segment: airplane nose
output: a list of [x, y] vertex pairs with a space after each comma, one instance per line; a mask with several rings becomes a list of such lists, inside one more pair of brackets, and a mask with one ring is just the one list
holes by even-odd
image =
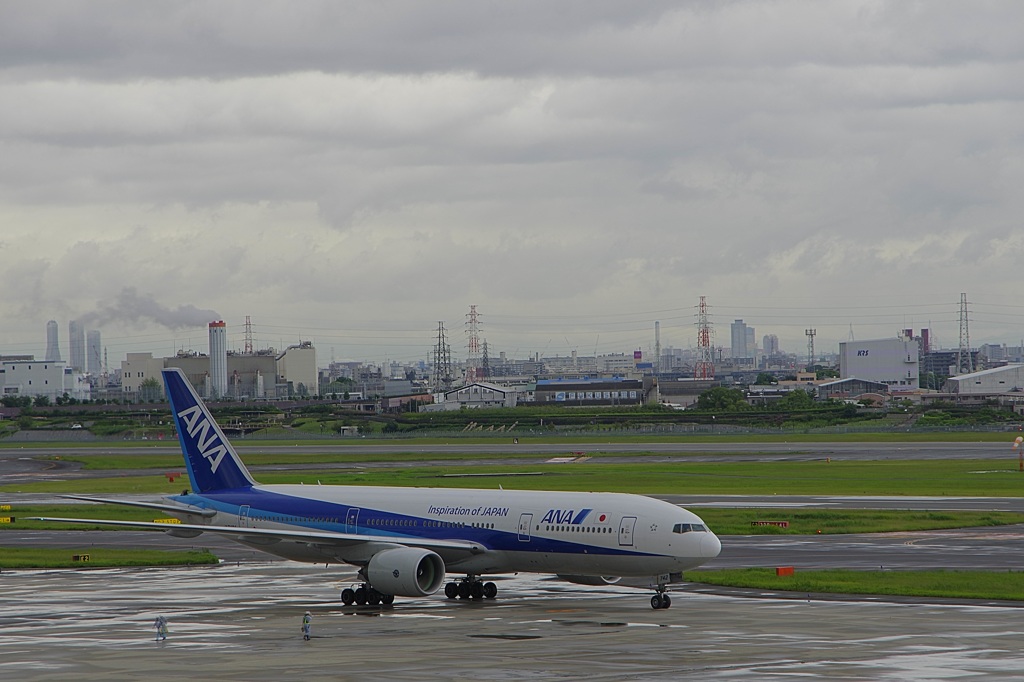
[[702, 557], [710, 559], [718, 556], [721, 550], [721, 543], [718, 537], [712, 533], [708, 533], [706, 537], [702, 538], [700, 548]]

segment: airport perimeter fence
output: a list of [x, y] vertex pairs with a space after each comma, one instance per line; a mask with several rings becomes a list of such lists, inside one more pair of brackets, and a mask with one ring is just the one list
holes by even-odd
[[[861, 424], [809, 427], [752, 427], [722, 424], [652, 424], [623, 428], [594, 429], [581, 426], [567, 426], [548, 429], [524, 428], [504, 431], [456, 430], [423, 430], [362, 435], [344, 435], [295, 431], [253, 432], [245, 435], [233, 434], [228, 437], [233, 442], [243, 443], [247, 440], [272, 441], [317, 441], [341, 443], [360, 441], [401, 441], [425, 438], [461, 440], [470, 438], [513, 442], [519, 438], [542, 437], [546, 439], [586, 439], [598, 441], [605, 437], [710, 436], [744, 436], [805, 434], [810, 435], [830, 435], [884, 433], [1018, 433], [1024, 428], [1023, 422], [965, 426], [930, 426], [874, 424]], [[85, 430], [80, 432], [64, 430], [22, 430], [0, 439], [0, 443], [33, 443], [66, 442], [95, 443], [132, 441], [137, 442], [148, 441], [152, 444], [176, 445], [177, 441], [172, 435], [161, 439], [117, 435], [97, 436]]]

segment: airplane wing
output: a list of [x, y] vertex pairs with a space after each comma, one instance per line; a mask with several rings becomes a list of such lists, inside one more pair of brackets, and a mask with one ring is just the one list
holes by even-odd
[[138, 507], [176, 513], [185, 513], [209, 518], [216, 515], [216, 510], [197, 507], [189, 505], [134, 501], [110, 498], [101, 498], [67, 494], [57, 496], [62, 498], [99, 503]]
[[192, 524], [64, 518], [58, 517], [26, 517], [31, 520], [66, 523], [75, 523], [129, 527], [163, 531], [175, 537], [195, 537], [205, 532], [217, 534], [238, 541], [262, 545], [270, 545], [283, 541], [299, 542], [326, 547], [351, 548], [362, 544], [371, 543], [376, 546], [415, 547], [452, 553], [482, 554], [488, 550], [478, 543], [465, 541], [393, 536], [379, 536], [308, 530], [290, 530], [249, 528]]

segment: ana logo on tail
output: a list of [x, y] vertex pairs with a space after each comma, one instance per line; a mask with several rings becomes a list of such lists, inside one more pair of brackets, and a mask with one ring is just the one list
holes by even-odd
[[223, 459], [228, 452], [227, 448], [220, 439], [216, 429], [209, 419], [207, 419], [200, 407], [196, 405], [177, 413], [178, 417], [182, 420], [190, 437], [194, 439], [200, 453], [210, 464], [212, 473], [216, 473]]

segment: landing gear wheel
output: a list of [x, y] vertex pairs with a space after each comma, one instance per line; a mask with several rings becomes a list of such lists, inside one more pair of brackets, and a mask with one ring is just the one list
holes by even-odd
[[382, 595], [376, 589], [370, 588], [367, 592], [367, 603], [370, 605], [378, 605], [381, 601]]
[[671, 605], [672, 601], [669, 595], [664, 593], [659, 593], [652, 596], [651, 601], [651, 605], [653, 609], [668, 609]]
[[471, 586], [469, 582], [462, 582], [458, 584], [457, 592], [460, 599], [469, 599], [471, 596]]
[[662, 593], [662, 608], [667, 609], [671, 607], [672, 601], [670, 595], [666, 593]]
[[472, 600], [480, 600], [484, 598], [484, 589], [483, 584], [479, 581], [475, 581], [470, 584], [470, 592]]
[[364, 587], [360, 587], [355, 590], [355, 603], [358, 605], [365, 605], [367, 602], [367, 591]]
[[345, 606], [350, 606], [355, 600], [355, 591], [350, 588], [344, 588], [341, 593], [341, 600]]
[[487, 599], [495, 599], [497, 595], [497, 586], [492, 582], [488, 582], [483, 585], [483, 596]]
[[446, 584], [444, 589], [445, 595], [448, 599], [454, 599], [458, 597], [459, 593], [459, 584], [454, 582], [450, 582]]
[[381, 595], [381, 603], [385, 605], [390, 605], [394, 603], [395, 597], [394, 595]]

